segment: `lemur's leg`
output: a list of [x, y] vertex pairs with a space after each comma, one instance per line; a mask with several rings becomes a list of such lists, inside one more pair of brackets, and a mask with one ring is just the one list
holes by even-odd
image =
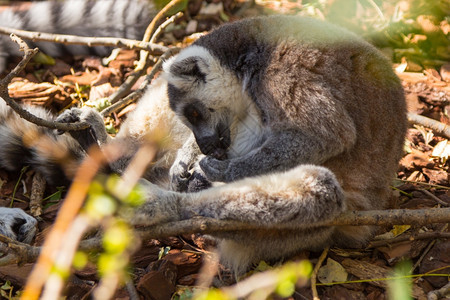
[[34, 218], [27, 214], [21, 209], [17, 208], [10, 208], [0, 207], [0, 234], [4, 235], [12, 239], [22, 242], [27, 243], [31, 242], [36, 232], [36, 228], [37, 222]]
[[332, 219], [347, 208], [343, 192], [333, 173], [324, 167], [309, 165], [302, 165], [286, 172], [249, 178], [199, 192], [188, 194], [166, 191], [148, 182], [143, 182], [146, 192], [147, 202], [137, 212], [134, 222], [150, 225], [165, 222], [191, 218], [197, 216], [209, 217], [224, 220], [237, 220], [270, 227], [271, 224], [283, 224], [290, 223], [300, 228], [314, 226], [315, 223], [322, 223]]

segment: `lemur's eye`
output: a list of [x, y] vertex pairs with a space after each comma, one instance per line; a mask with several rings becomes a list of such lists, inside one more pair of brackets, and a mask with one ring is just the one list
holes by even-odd
[[192, 105], [188, 105], [184, 110], [184, 114], [187, 119], [190, 123], [195, 125], [196, 124], [203, 120], [203, 115], [199, 109]]
[[190, 114], [192, 118], [197, 119], [200, 115], [198, 111], [196, 110], [192, 110]]

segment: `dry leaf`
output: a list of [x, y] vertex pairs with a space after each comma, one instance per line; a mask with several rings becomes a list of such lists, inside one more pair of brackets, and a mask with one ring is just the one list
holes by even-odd
[[411, 226], [409, 225], [394, 225], [392, 230], [391, 231], [395, 237], [403, 233], [408, 230]]
[[448, 140], [444, 140], [439, 142], [438, 142], [434, 148], [431, 155], [433, 157], [438, 157], [442, 159], [447, 160], [450, 155], [450, 144]]
[[343, 282], [347, 280], [348, 273], [346, 271], [339, 263], [334, 260], [330, 258], [327, 259], [327, 263], [326, 265], [321, 267], [318, 272], [317, 277], [321, 283]]

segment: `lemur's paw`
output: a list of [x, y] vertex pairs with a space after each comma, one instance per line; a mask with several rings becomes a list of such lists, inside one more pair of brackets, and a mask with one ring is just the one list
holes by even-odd
[[192, 174], [189, 180], [187, 192], [191, 193], [194, 192], [198, 192], [202, 190], [210, 188], [212, 185], [210, 181], [209, 181], [199, 167]]
[[[80, 117], [82, 113], [82, 109], [80, 109], [75, 107], [73, 108], [67, 109], [60, 114], [56, 119], [55, 121], [57, 122], [64, 123], [73, 123], [81, 121]], [[58, 129], [56, 130], [58, 134], [62, 134], [65, 132], [63, 131]]]
[[10, 208], [0, 207], [0, 234], [4, 235], [12, 239], [29, 244], [32, 240], [36, 232], [37, 221], [31, 216], [25, 213], [22, 209], [16, 208]]
[[213, 182], [215, 181], [220, 182], [229, 182], [233, 180], [230, 177], [229, 171], [230, 161], [228, 160], [219, 160], [212, 157], [207, 156], [199, 162], [201, 169], [204, 173], [207, 179]]
[[177, 191], [180, 192], [187, 192], [190, 176], [191, 178], [192, 174], [190, 171], [190, 166], [186, 163], [182, 161], [175, 161], [175, 162], [170, 169], [169, 174], [170, 184], [171, 190]]
[[205, 176], [197, 163], [190, 165], [182, 161], [176, 161], [171, 168], [169, 172], [171, 189], [175, 191], [182, 192], [197, 192], [204, 189], [211, 187], [211, 182], [207, 180]]
[[[95, 109], [87, 107], [79, 108], [74, 107], [66, 110], [56, 118], [56, 122], [67, 123], [84, 122], [88, 123], [90, 127], [86, 129], [75, 131], [71, 131], [69, 132], [72, 137], [79, 142], [82, 147], [86, 150], [93, 144], [101, 144], [105, 143], [107, 139], [107, 135], [102, 117]], [[60, 130], [56, 130], [58, 134], [63, 134], [64, 132]]]

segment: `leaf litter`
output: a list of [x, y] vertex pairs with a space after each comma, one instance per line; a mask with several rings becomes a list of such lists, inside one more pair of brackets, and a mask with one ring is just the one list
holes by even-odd
[[[326, 264], [319, 269], [318, 279], [321, 283], [318, 288], [321, 299], [387, 299], [387, 280], [393, 276], [395, 267], [399, 262], [407, 260], [416, 265], [412, 273], [412, 296], [417, 299], [426, 299], [426, 294], [442, 287], [448, 283], [448, 276], [421, 276], [432, 274], [450, 274], [450, 240], [435, 238], [416, 241], [415, 236], [432, 232], [448, 233], [448, 226], [432, 224], [425, 226], [406, 225], [380, 229], [374, 241], [385, 241], [386, 245], [364, 249], [330, 249]], [[113, 93], [132, 71], [138, 55], [136, 51], [122, 49], [105, 67], [98, 57], [54, 58], [53, 64], [37, 61], [27, 67], [20, 78], [15, 78], [9, 87], [11, 96], [18, 101], [43, 106], [57, 113], [73, 103], [103, 98]], [[175, 299], [184, 299], [193, 293], [204, 257], [214, 246], [214, 242], [198, 234], [148, 241], [132, 257], [132, 278], [138, 292], [146, 299], [169, 299], [174, 295]], [[409, 129], [406, 137], [405, 154], [400, 163], [393, 189], [398, 193], [395, 207], [412, 209], [441, 207], [442, 203], [450, 205], [449, 162], [450, 142], [421, 125]], [[450, 93], [450, 63], [434, 68], [424, 68], [407, 55], [394, 65], [403, 84], [409, 111], [421, 114], [449, 125]], [[21, 180], [20, 175], [0, 170], [0, 191], [2, 206], [9, 206], [14, 193], [13, 206], [29, 210], [29, 199], [34, 171], [28, 170]], [[74, 271], [77, 280], [70, 280], [66, 291], [69, 299], [78, 299], [88, 295], [99, 278], [94, 264], [88, 263], [83, 269]], [[44, 204], [34, 245], [41, 245], [59, 207], [64, 194], [58, 189], [47, 187], [45, 195], [49, 198]], [[189, 33], [207, 30], [223, 21], [215, 16], [208, 16], [194, 24], [190, 24], [188, 29], [178, 24], [162, 36], [161, 42], [181, 45], [180, 40], [189, 41]], [[11, 290], [18, 291], [24, 284], [33, 264], [19, 266], [0, 267], [1, 295], [6, 297]], [[276, 8], [275, 2], [259, 1], [260, 6], [246, 10], [245, 14], [254, 15], [269, 10], [284, 11], [298, 10], [303, 7], [288, 1], [279, 1]], [[231, 285], [235, 280], [232, 274], [221, 265], [214, 280], [215, 286]], [[311, 299], [310, 288], [300, 286], [290, 299]], [[418, 19], [422, 30], [437, 31], [430, 19]], [[315, 262], [320, 253], [306, 251], [298, 257]], [[120, 125], [132, 106], [115, 116], [115, 126]], [[423, 42], [423, 37], [416, 33], [408, 43], [417, 45]], [[230, 1], [223, 0], [223, 8], [232, 20]], [[116, 292], [115, 298], [129, 298], [124, 287]], [[411, 237], [402, 242], [390, 243], [391, 239], [402, 236]], [[318, 12], [316, 7], [309, 9], [310, 13]], [[399, 54], [398, 48], [390, 52]], [[165, 254], [158, 258], [162, 250]]]

